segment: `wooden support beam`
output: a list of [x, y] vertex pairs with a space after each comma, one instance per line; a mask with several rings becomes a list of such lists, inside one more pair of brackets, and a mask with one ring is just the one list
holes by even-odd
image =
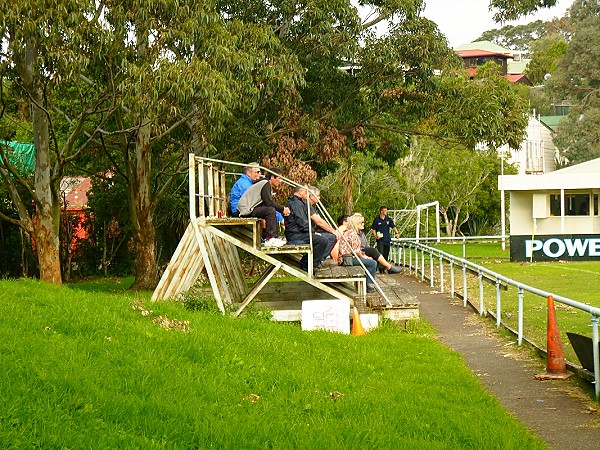
[[[317, 279], [312, 278], [305, 272], [300, 269], [286, 265], [282, 265], [282, 269], [287, 273], [300, 279], [330, 294], [335, 298], [346, 299], [353, 303], [353, 298], [331, 287]], [[281, 263], [277, 259], [255, 248], [236, 239], [213, 226], [206, 227], [206, 231], [217, 235], [250, 253], [266, 261], [272, 265], [275, 265]]]
[[267, 283], [272, 277], [282, 266], [282, 264], [276, 264], [276, 265], [268, 267], [265, 271], [257, 281], [235, 314], [235, 317], [239, 316], [248, 304], [255, 298], [258, 293]]

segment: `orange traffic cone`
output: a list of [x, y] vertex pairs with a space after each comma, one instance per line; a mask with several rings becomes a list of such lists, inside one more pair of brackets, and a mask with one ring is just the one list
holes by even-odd
[[366, 334], [361, 322], [360, 317], [360, 316], [356, 307], [354, 305], [353, 310], [353, 323], [352, 334], [355, 336], [362, 336]]
[[547, 365], [545, 374], [536, 375], [535, 378], [540, 380], [553, 379], [567, 379], [571, 374], [567, 370], [556, 317], [553, 297], [548, 295], [547, 332]]

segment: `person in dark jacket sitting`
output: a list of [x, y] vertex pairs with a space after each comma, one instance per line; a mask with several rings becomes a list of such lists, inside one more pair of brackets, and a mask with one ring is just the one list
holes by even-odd
[[[312, 231], [313, 267], [314, 270], [318, 269], [322, 263], [328, 256], [336, 242], [338, 233], [334, 228], [328, 225], [326, 221], [319, 216], [314, 207], [319, 200], [319, 192], [317, 188], [305, 186], [297, 186], [288, 200], [288, 206], [290, 210], [290, 214], [285, 218], [285, 234], [287, 242], [291, 244], [307, 244], [311, 241], [309, 231]], [[301, 268], [306, 271], [308, 270], [308, 258], [305, 254], [301, 261]], [[306, 200], [309, 198], [309, 188], [310, 190], [310, 200]], [[309, 213], [309, 202], [310, 204], [310, 216]], [[311, 220], [313, 224], [309, 224]]]

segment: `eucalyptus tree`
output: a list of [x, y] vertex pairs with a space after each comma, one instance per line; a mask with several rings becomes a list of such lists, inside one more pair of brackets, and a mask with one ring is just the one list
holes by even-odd
[[[35, 149], [35, 171], [32, 177], [26, 177], [10, 165], [3, 146], [0, 173], [6, 186], [16, 213], [10, 216], [3, 214], [1, 218], [19, 226], [31, 236], [37, 251], [41, 280], [61, 284], [59, 241], [60, 209], [60, 183], [68, 164], [89, 149], [100, 129], [114, 111], [110, 92], [88, 85], [84, 80], [88, 66], [102, 50], [100, 43], [103, 32], [96, 15], [96, 2], [85, 0], [63, 0], [59, 2], [42, 0], [38, 1], [4, 2], [0, 22], [0, 39], [2, 46], [0, 73], [3, 78], [11, 80], [19, 98], [23, 98], [28, 106]], [[60, 104], [57, 99], [70, 96], [69, 104]], [[35, 207], [33, 212], [29, 207], [32, 201]]]
[[569, 15], [573, 32], [563, 57], [558, 61], [556, 69], [546, 84], [547, 93], [551, 95], [555, 103], [564, 101], [571, 105], [569, 115], [561, 120], [554, 142], [569, 165], [600, 157], [600, 2], [596, 0], [576, 0], [569, 11]]
[[210, 1], [169, 1], [148, 3], [144, 1], [105, 1], [103, 18], [111, 32], [110, 50], [107, 56], [107, 70], [96, 74], [95, 83], [114, 87], [120, 108], [110, 124], [111, 133], [102, 140], [102, 147], [114, 170], [127, 186], [134, 248], [136, 255], [134, 289], [151, 289], [156, 285], [157, 277], [155, 212], [160, 202], [171, 190], [181, 171], [187, 168], [187, 155], [191, 150], [198, 154], [213, 154], [215, 136], [224, 131], [224, 124], [236, 112], [245, 113], [255, 107], [256, 102], [276, 87], [283, 93], [278, 96], [293, 95], [297, 85], [302, 82], [302, 74], [294, 56], [281, 47], [270, 31], [258, 25], [245, 24], [238, 20], [224, 20]]

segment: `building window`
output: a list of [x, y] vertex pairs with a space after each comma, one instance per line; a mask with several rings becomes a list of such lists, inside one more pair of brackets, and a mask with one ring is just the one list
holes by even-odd
[[[590, 216], [590, 194], [565, 194], [565, 216]], [[550, 212], [551, 216], [561, 216], [560, 194], [550, 194]], [[598, 194], [593, 194], [593, 214], [598, 216]]]
[[560, 199], [560, 195], [558, 194], [551, 194], [550, 197], [550, 215], [553, 216], [560, 216], [561, 214]]

